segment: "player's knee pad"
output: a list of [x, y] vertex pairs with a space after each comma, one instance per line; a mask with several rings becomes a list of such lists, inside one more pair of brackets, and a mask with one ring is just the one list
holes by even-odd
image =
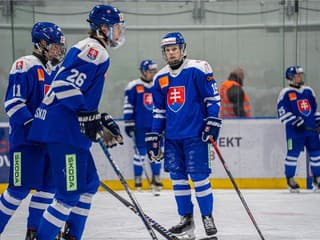
[[191, 179], [193, 182], [197, 181], [201, 181], [207, 179], [208, 179], [209, 175], [209, 173], [191, 173], [190, 175]]
[[8, 194], [12, 197], [18, 200], [22, 200], [28, 195], [30, 190], [24, 189], [20, 189], [9, 187], [7, 190]]
[[170, 172], [170, 178], [173, 180], [188, 180], [188, 176], [187, 173], [177, 172]]

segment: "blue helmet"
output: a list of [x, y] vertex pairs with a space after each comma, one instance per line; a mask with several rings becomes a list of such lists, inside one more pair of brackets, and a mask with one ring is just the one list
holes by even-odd
[[285, 76], [287, 80], [292, 80], [295, 75], [300, 73], [304, 73], [304, 71], [302, 67], [300, 66], [291, 66], [287, 68], [286, 71]]
[[[89, 14], [88, 22], [90, 23], [90, 27], [92, 31], [96, 31], [98, 37], [105, 39], [109, 44], [113, 48], [117, 48], [123, 45], [125, 41], [125, 26], [124, 17], [120, 10], [114, 7], [107, 5], [98, 5], [93, 8]], [[101, 26], [102, 24], [106, 24], [109, 30], [107, 35], [102, 31]], [[121, 35], [119, 37], [115, 37], [115, 31], [116, 26]]]
[[156, 70], [158, 66], [157, 65], [156, 63], [151, 60], [144, 60], [140, 63], [140, 67], [139, 68], [141, 72], [145, 72], [149, 70]]
[[161, 48], [165, 48], [166, 46], [175, 45], [179, 45], [184, 49], [186, 44], [184, 38], [180, 32], [172, 32], [165, 34], [162, 39], [160, 44], [161, 46]]
[[33, 43], [36, 44], [40, 43], [41, 40], [45, 40], [48, 46], [49, 45], [53, 43], [65, 45], [65, 38], [61, 30], [56, 24], [49, 22], [37, 22], [39, 23], [35, 23], [33, 27], [31, 32], [32, 40]]
[[97, 30], [100, 26], [102, 24], [106, 24], [109, 26], [111, 26], [115, 24], [124, 23], [124, 17], [120, 10], [114, 7], [107, 5], [98, 5], [93, 8], [89, 14], [89, 18], [88, 20], [90, 24], [90, 28], [93, 30]]

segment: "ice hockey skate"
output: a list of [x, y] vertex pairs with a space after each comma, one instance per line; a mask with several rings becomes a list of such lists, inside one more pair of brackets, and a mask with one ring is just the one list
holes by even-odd
[[[70, 233], [70, 228], [67, 222], [64, 227], [63, 232], [61, 234], [61, 238], [60, 236], [59, 240], [76, 240], [76, 238], [71, 236], [70, 237], [69, 231]], [[56, 240], [58, 240], [57, 238]]]
[[152, 177], [151, 186], [152, 192], [154, 196], [159, 196], [163, 185], [160, 179], [160, 176], [159, 175], [155, 175]]
[[194, 223], [193, 216], [192, 214], [188, 214], [186, 215], [181, 217], [181, 218], [180, 222], [176, 225], [170, 228], [169, 231], [175, 235], [179, 240], [195, 240], [195, 227]]
[[289, 177], [291, 178], [287, 178], [287, 182], [288, 188], [291, 193], [298, 193], [300, 192], [300, 188], [299, 184], [295, 181], [293, 177]]
[[28, 229], [26, 235], [25, 240], [35, 240], [36, 238], [36, 230], [34, 229]]
[[208, 236], [211, 236], [216, 234], [217, 233], [217, 229], [214, 223], [214, 221], [212, 215], [208, 216], [202, 216], [202, 220], [205, 231]]
[[312, 181], [313, 191], [316, 192], [320, 192], [320, 176], [313, 176]]
[[134, 179], [135, 186], [136, 190], [141, 191], [142, 187], [142, 180], [141, 176], [135, 176]]

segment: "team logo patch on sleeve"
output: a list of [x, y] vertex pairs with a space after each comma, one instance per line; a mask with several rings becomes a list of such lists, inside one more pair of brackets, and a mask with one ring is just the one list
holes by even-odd
[[143, 103], [146, 108], [151, 111], [153, 108], [153, 98], [151, 93], [144, 93], [143, 98]]
[[22, 70], [23, 68], [24, 63], [23, 60], [21, 60], [17, 62], [16, 65], [16, 70]]
[[167, 86], [168, 86], [169, 82], [169, 80], [168, 76], [164, 76], [160, 78], [159, 79], [159, 84], [161, 88], [163, 88]]
[[299, 112], [305, 116], [309, 116], [311, 112], [311, 106], [308, 100], [309, 99], [300, 99], [302, 100], [298, 100], [297, 103]]
[[87, 54], [87, 57], [92, 60], [95, 60], [97, 57], [99, 53], [98, 50], [94, 49], [95, 48], [90, 48]]
[[296, 100], [297, 98], [296, 93], [292, 92], [290, 93], [289, 93], [288, 97], [289, 95], [289, 100], [292, 101]]
[[39, 81], [44, 81], [44, 73], [43, 69], [38, 68], [37, 70], [38, 80]]
[[167, 102], [168, 106], [172, 111], [177, 112], [182, 108], [185, 102], [185, 87], [183, 86], [176, 86], [174, 87], [170, 87], [167, 94]]
[[140, 86], [136, 86], [136, 89], [137, 93], [143, 93], [144, 91], [144, 86], [138, 85]]

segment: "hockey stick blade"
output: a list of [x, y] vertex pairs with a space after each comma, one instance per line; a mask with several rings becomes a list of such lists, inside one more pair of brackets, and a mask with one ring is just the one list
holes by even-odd
[[258, 226], [256, 221], [247, 204], [244, 198], [235, 181], [230, 171], [227, 166], [225, 161], [216, 143], [213, 139], [214, 138], [210, 138], [210, 142], [211, 144], [214, 148], [226, 172], [230, 179], [232, 184], [238, 195], [244, 207], [259, 235], [262, 240], [265, 240], [264, 236], [263, 236], [261, 231]]
[[[178, 238], [173, 235], [173, 234], [150, 217], [144, 213], [144, 215], [149, 222], [152, 227], [159, 233], [164, 237], [169, 240], [178, 240]], [[139, 212], [138, 211], [133, 204], [128, 201], [116, 192], [112, 190], [112, 189], [102, 182], [100, 182], [101, 187], [116, 198], [127, 207], [137, 215], [139, 216]]]
[[101, 147], [105, 155], [113, 169], [116, 174], [119, 178], [120, 181], [124, 187], [130, 199], [137, 210], [141, 219], [152, 238], [154, 240], [158, 240], [158, 239], [149, 222], [146, 218], [144, 213], [138, 202], [135, 198], [133, 194], [130, 190], [128, 185], [123, 175], [118, 166], [114, 161], [111, 156], [111, 155], [108, 150], [106, 145], [104, 144], [102, 139], [99, 139], [99, 144]]

